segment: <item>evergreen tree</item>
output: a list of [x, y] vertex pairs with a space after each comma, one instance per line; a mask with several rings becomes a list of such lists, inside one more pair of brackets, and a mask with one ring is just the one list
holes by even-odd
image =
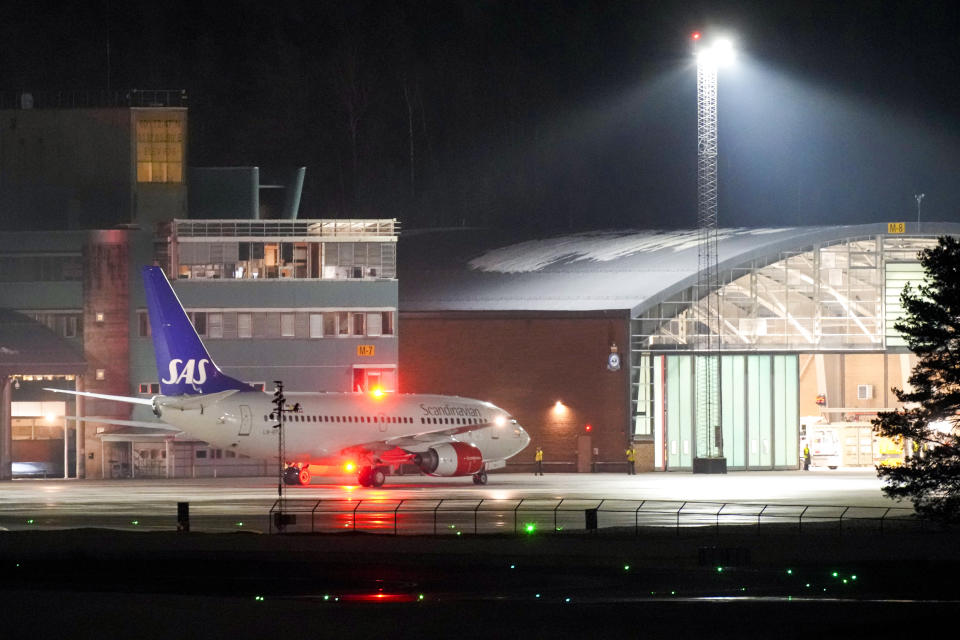
[[919, 259], [925, 273], [925, 281], [915, 288], [909, 284], [900, 296], [906, 315], [893, 326], [905, 337], [911, 351], [919, 358], [908, 380], [912, 390], [892, 389], [904, 408], [891, 412], [881, 412], [872, 424], [878, 435], [902, 439], [910, 445], [904, 465], [897, 467], [878, 467], [878, 474], [885, 482], [884, 493], [892, 498], [912, 500], [917, 513], [942, 522], [960, 521], [960, 403], [960, 241], [952, 237], [939, 237], [937, 246], [920, 251]]

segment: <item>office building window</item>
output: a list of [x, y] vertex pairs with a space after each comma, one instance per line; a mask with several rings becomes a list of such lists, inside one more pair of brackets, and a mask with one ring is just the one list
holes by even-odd
[[137, 181], [141, 183], [183, 183], [183, 122], [179, 120], [138, 120], [137, 125]]
[[207, 335], [207, 312], [187, 312], [190, 320], [199, 336], [204, 337]]
[[365, 324], [366, 314], [362, 313], [352, 313], [352, 335], [361, 336], [365, 335]]
[[138, 333], [139, 337], [151, 337], [151, 331], [148, 312], [144, 311], [138, 311]]
[[207, 313], [207, 337], [212, 338], [223, 338], [223, 313]]
[[280, 332], [282, 337], [293, 337], [295, 334], [295, 315], [292, 313], [282, 313], [280, 316], [281, 323]]
[[382, 335], [382, 313], [366, 313], [366, 335], [371, 336], [378, 336]]
[[324, 314], [320, 313], [310, 313], [309, 320], [310, 338], [322, 338], [324, 334]]
[[248, 313], [237, 313], [237, 322], [238, 338], [252, 338], [252, 314]]
[[388, 335], [392, 336], [394, 332], [393, 312], [381, 312], [381, 335]]

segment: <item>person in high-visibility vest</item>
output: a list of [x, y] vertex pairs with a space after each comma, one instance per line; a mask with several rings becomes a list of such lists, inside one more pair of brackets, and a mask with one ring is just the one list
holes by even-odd
[[629, 445], [625, 451], [627, 460], [627, 475], [635, 475], [635, 450], [633, 446]]
[[535, 458], [536, 466], [535, 475], [543, 476], [542, 466], [543, 462], [543, 453], [542, 448], [538, 446], [536, 449]]
[[804, 470], [807, 471], [809, 470], [811, 462], [811, 455], [810, 450], [808, 445], [805, 445], [803, 450], [804, 462]]

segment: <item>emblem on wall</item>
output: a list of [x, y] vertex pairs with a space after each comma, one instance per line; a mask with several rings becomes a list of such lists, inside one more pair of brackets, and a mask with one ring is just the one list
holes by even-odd
[[610, 371], [619, 371], [621, 364], [621, 359], [619, 354], [617, 345], [613, 343], [610, 348], [610, 353], [607, 358], [607, 369]]

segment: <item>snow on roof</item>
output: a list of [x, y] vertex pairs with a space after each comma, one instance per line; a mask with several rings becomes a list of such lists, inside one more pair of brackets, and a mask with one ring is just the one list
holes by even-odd
[[[490, 247], [477, 252], [478, 235], [474, 231], [460, 232], [446, 230], [437, 234], [421, 233], [407, 239], [401, 237], [398, 260], [401, 311], [575, 311], [628, 310], [633, 314], [695, 283], [698, 266], [697, 231], [611, 231], [582, 233]], [[753, 262], [776, 261], [782, 252], [807, 250], [815, 244], [828, 244], [852, 238], [886, 235], [885, 223], [847, 226], [719, 229], [718, 234], [718, 260], [721, 271]], [[960, 234], [960, 223], [923, 223], [923, 235]], [[416, 255], [418, 259], [406, 261], [408, 255]], [[468, 256], [467, 246], [475, 252]]]

